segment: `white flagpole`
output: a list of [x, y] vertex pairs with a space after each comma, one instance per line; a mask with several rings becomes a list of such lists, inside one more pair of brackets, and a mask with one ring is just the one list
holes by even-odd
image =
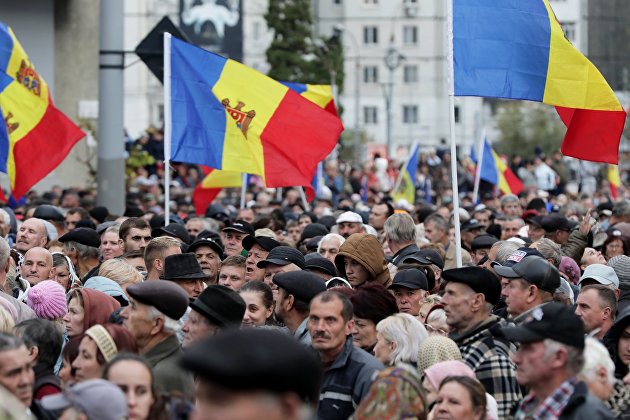
[[241, 198], [240, 196], [240, 208], [243, 209], [245, 208], [245, 202], [247, 187], [247, 173], [242, 173]]
[[457, 172], [457, 159], [455, 139], [455, 111], [454, 88], [453, 24], [453, 0], [448, 0], [447, 11], [448, 54], [447, 57], [448, 75], [449, 93], [449, 115], [450, 137], [452, 189], [453, 197], [453, 207], [455, 235], [455, 244], [456, 264], [457, 268], [462, 267], [461, 236], [459, 210], [459, 198]]
[[171, 104], [171, 33], [164, 32], [164, 80], [163, 86], [164, 108], [164, 151], [165, 155], [164, 166], [164, 186], [165, 226], [169, 224], [170, 216], [170, 182], [171, 176], [170, 171], [172, 123], [171, 119], [172, 115]]
[[485, 142], [486, 134], [485, 130], [482, 130], [482, 135], [477, 141], [477, 150], [476, 152], [477, 156], [476, 171], [474, 183], [473, 199], [473, 203], [477, 203], [479, 192], [480, 179], [483, 162], [485, 147]]

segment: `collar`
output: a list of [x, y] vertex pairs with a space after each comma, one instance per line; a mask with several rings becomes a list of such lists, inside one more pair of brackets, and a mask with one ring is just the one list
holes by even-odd
[[302, 339], [305, 335], [309, 333], [307, 327], [308, 317], [304, 319], [296, 330], [293, 336], [299, 340]]
[[152, 367], [155, 367], [156, 364], [172, 355], [180, 350], [180, 345], [176, 335], [173, 334], [168, 337], [160, 342], [144, 354], [144, 356]]
[[346, 365], [347, 361], [351, 354], [354, 346], [351, 334], [347, 338], [341, 353], [337, 357], [328, 370], [338, 369], [343, 367]]

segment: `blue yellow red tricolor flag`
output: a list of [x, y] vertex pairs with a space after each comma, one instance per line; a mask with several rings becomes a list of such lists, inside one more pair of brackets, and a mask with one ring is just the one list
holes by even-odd
[[626, 114], [615, 94], [597, 68], [572, 45], [566, 37], [547, 0], [451, 0], [452, 4], [453, 53], [453, 93], [457, 96], [476, 96], [535, 101], [555, 106], [560, 117], [568, 128], [561, 149], [564, 154], [585, 160], [617, 164], [619, 143], [625, 122]]
[[[486, 139], [484, 139], [483, 156], [481, 165], [480, 178], [485, 181], [497, 186], [502, 194], [513, 194], [518, 195], [523, 189], [523, 185], [520, 180], [505, 163], [497, 153], [493, 149]], [[478, 162], [475, 149], [473, 144], [470, 155], [471, 159], [476, 165]]]
[[414, 204], [416, 196], [416, 186], [418, 162], [419, 145], [416, 144], [411, 148], [410, 153], [404, 168], [400, 171], [398, 184], [393, 194], [394, 201], [397, 201], [404, 198], [409, 204]]
[[325, 158], [335, 146], [343, 129], [340, 119], [286, 86], [246, 66], [173, 38], [165, 54], [170, 57], [170, 91], [166, 88], [171, 111], [170, 122], [171, 130], [171, 160], [204, 165], [217, 169], [261, 175], [267, 187], [294, 185], [304, 186], [308, 195], [314, 195], [310, 185], [317, 163]]
[[0, 124], [0, 171], [8, 174], [11, 186], [11, 195], [18, 199], [62, 162], [72, 148], [86, 134], [53, 105], [47, 84], [35, 69], [11, 28], [0, 22], [0, 112], [5, 124]]

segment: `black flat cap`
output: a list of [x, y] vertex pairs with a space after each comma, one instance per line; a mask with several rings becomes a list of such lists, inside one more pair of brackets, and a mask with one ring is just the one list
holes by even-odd
[[287, 294], [293, 295], [297, 300], [308, 303], [318, 294], [326, 290], [326, 285], [324, 280], [315, 274], [307, 271], [293, 271], [295, 272], [279, 273], [273, 277], [272, 281], [277, 285], [287, 291]]
[[62, 222], [66, 220], [64, 216], [60, 209], [55, 206], [47, 204], [42, 204], [36, 208], [32, 217], [42, 219], [48, 221], [53, 221]]
[[541, 221], [541, 225], [543, 229], [547, 232], [554, 232], [558, 230], [563, 230], [567, 231], [570, 230], [571, 226], [567, 218], [557, 215], [548, 215], [543, 217]]
[[548, 338], [570, 346], [582, 349], [585, 347], [585, 334], [584, 325], [582, 321], [573, 311], [571, 307], [557, 302], [551, 302], [533, 310], [530, 317], [527, 321], [516, 327], [505, 327], [499, 330], [499, 334], [511, 341], [522, 343], [528, 343], [542, 341]]
[[190, 236], [184, 226], [178, 223], [171, 223], [164, 227], [158, 227], [152, 230], [151, 235], [152, 237], [167, 236], [177, 238], [181, 240], [187, 244], [190, 240]]
[[167, 256], [164, 261], [164, 270], [163, 279], [172, 281], [181, 280], [188, 280], [205, 279], [209, 276], [203, 272], [194, 254], [190, 253], [183, 253], [181, 254], [176, 254]]
[[437, 251], [430, 249], [423, 249], [415, 253], [408, 256], [403, 259], [403, 263], [408, 262], [415, 262], [428, 265], [433, 264], [443, 270], [444, 262]]
[[387, 288], [392, 289], [398, 287], [402, 287], [413, 290], [417, 290], [419, 289], [427, 291], [429, 290], [428, 281], [425, 273], [418, 269], [413, 268], [398, 271], [394, 277], [392, 284]]
[[473, 218], [471, 218], [462, 224], [460, 229], [463, 233], [463, 231], [467, 231], [481, 229], [485, 229], [485, 226], [479, 223], [479, 221]]
[[189, 300], [188, 296], [182, 287], [172, 282], [164, 280], [151, 280], [134, 284], [127, 287], [127, 295], [141, 303], [148, 305], [153, 306], [161, 312], [172, 319], [179, 320], [186, 312]]
[[495, 272], [499, 275], [503, 277], [512, 279], [517, 278], [522, 278], [531, 284], [535, 285], [540, 289], [552, 293], [560, 286], [560, 275], [558, 269], [545, 259], [537, 256], [527, 256], [515, 264], [511, 267], [507, 267], [498, 265], [493, 265]]
[[93, 209], [89, 211], [90, 216], [94, 218], [100, 224], [104, 223], [105, 219], [110, 215], [108, 208], [103, 206], [98, 206], [93, 208]]
[[499, 280], [492, 272], [481, 267], [467, 267], [445, 270], [442, 274], [442, 278], [447, 281], [466, 284], [477, 293], [484, 294], [486, 301], [494, 305], [498, 303], [501, 293], [501, 285]]
[[306, 250], [309, 251], [316, 251], [318, 247], [319, 243], [323, 237], [324, 236], [315, 236], [311, 238], [310, 238], [305, 241]]
[[194, 373], [201, 379], [234, 391], [268, 391], [279, 394], [288, 392], [295, 393], [303, 400], [313, 405], [319, 400], [320, 388], [323, 372], [322, 366], [315, 354], [287, 334], [267, 329], [244, 329], [223, 332], [195, 343], [185, 352], [181, 362], [184, 367]]
[[232, 231], [242, 233], [249, 235], [254, 235], [255, 231], [252, 225], [249, 223], [243, 220], [236, 220], [232, 225], [227, 227], [222, 230], [225, 232]]
[[242, 241], [242, 245], [245, 250], [249, 251], [253, 246], [257, 244], [263, 249], [267, 251], [271, 251], [274, 247], [280, 246], [279, 242], [272, 238], [263, 236], [256, 237], [253, 235], [249, 235], [244, 237]]
[[222, 328], [231, 327], [240, 327], [242, 321], [246, 310], [246, 303], [238, 293], [227, 287], [219, 285], [210, 285], [198, 296], [196, 300], [189, 304], [191, 308], [198, 312], [206, 318], [212, 323]]
[[475, 237], [471, 243], [471, 250], [474, 251], [480, 249], [488, 249], [492, 247], [492, 245], [498, 241], [498, 239], [492, 235], [483, 234]]
[[100, 248], [100, 237], [98, 233], [93, 229], [87, 228], [81, 227], [83, 228], [77, 228], [68, 232], [57, 239], [62, 243], [71, 241], [76, 242], [83, 245], [96, 248]]
[[300, 243], [307, 239], [317, 236], [323, 236], [330, 233], [328, 229], [325, 225], [318, 223], [313, 223], [306, 225], [300, 237]]
[[284, 266], [294, 262], [300, 269], [305, 269], [305, 259], [301, 252], [294, 248], [286, 246], [279, 246], [272, 249], [269, 253], [266, 259], [257, 263], [257, 268], [265, 268], [269, 264]]
[[337, 270], [335, 266], [331, 261], [316, 253], [310, 253], [305, 256], [305, 270], [313, 269], [322, 271], [333, 276], [338, 276]]
[[210, 247], [219, 257], [221, 259], [223, 258], [224, 250], [220, 244], [214, 240], [208, 237], [201, 238], [197, 237], [197, 238], [192, 244], [188, 246], [187, 253], [194, 253], [198, 248], [203, 247]]

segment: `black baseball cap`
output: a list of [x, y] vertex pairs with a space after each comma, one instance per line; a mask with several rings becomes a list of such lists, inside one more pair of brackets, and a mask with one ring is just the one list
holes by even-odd
[[403, 263], [414, 262], [427, 265], [434, 264], [442, 270], [444, 266], [444, 262], [438, 252], [432, 249], [423, 249], [408, 256], [403, 259]]
[[258, 268], [265, 268], [269, 264], [284, 266], [292, 263], [296, 265], [301, 269], [305, 269], [305, 259], [301, 252], [294, 248], [287, 246], [279, 246], [272, 249], [269, 253], [266, 259], [258, 262], [257, 265]]
[[274, 247], [280, 246], [280, 243], [276, 240], [272, 238], [264, 236], [259, 236], [257, 237], [253, 235], [249, 235], [244, 237], [242, 241], [242, 245], [245, 250], [249, 251], [253, 246], [257, 244], [263, 249], [267, 251], [271, 251]]
[[531, 284], [535, 285], [540, 289], [552, 293], [560, 286], [560, 274], [556, 267], [543, 258], [535, 256], [527, 256], [515, 264], [511, 267], [507, 267], [498, 265], [493, 265], [494, 270], [498, 275], [509, 279], [522, 278]]
[[222, 246], [218, 242], [213, 239], [209, 237], [204, 237], [200, 238], [197, 235], [197, 239], [187, 248], [187, 253], [194, 253], [198, 248], [203, 247], [210, 247], [219, 257], [219, 258], [223, 259], [224, 250]]
[[501, 293], [501, 285], [499, 279], [490, 271], [478, 266], [465, 267], [446, 270], [442, 272], [442, 277], [445, 281], [465, 284], [477, 293], [484, 294], [486, 301], [491, 304], [496, 305], [499, 301]]
[[427, 291], [429, 290], [428, 281], [426, 276], [424, 272], [420, 270], [415, 268], [399, 270], [394, 277], [392, 284], [387, 288], [392, 289], [399, 287], [402, 287], [413, 290], [417, 290], [419, 289]]
[[252, 225], [249, 223], [243, 220], [236, 220], [232, 225], [224, 228], [223, 230], [224, 232], [233, 231], [250, 235], [254, 235], [255, 231]]
[[172, 223], [166, 225], [168, 226], [154, 228], [151, 232], [151, 236], [155, 238], [161, 236], [168, 236], [180, 239], [187, 244], [190, 240], [190, 236], [184, 226], [178, 223]]

